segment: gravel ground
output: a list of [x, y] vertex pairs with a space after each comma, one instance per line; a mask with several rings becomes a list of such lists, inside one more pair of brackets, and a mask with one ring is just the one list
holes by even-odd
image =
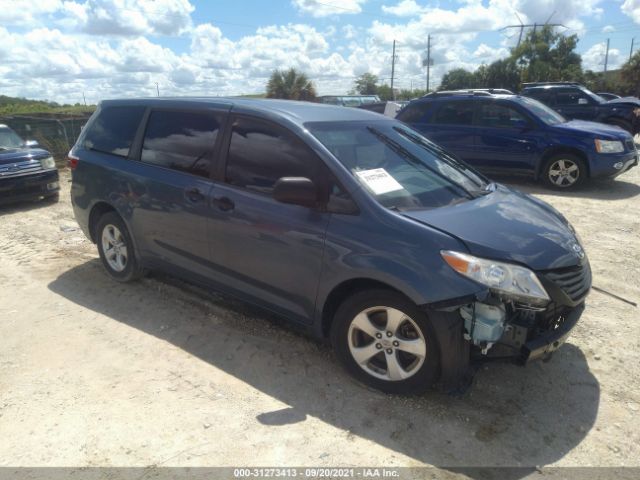
[[[436, 393], [410, 398], [386, 395], [363, 387], [344, 374], [328, 347], [284, 327], [278, 320], [233, 301], [205, 293], [173, 279], [152, 276], [132, 285], [120, 285], [110, 280], [103, 271], [94, 246], [78, 230], [68, 201], [69, 175], [62, 172], [62, 200], [53, 206], [40, 203], [0, 208], [0, 466], [386, 466], [440, 465], [446, 475], [456, 475], [457, 466], [640, 466], [640, 336], [638, 332], [638, 308], [596, 291], [591, 291], [584, 316], [567, 343], [548, 362], [522, 367], [493, 363], [479, 371], [472, 389], [460, 399]], [[565, 214], [580, 233], [592, 264], [595, 285], [634, 302], [640, 302], [640, 167], [615, 180], [592, 184], [580, 192], [555, 194], [532, 183], [507, 181], [549, 202]]]

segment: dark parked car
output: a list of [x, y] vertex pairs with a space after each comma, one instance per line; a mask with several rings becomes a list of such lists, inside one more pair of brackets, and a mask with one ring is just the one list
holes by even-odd
[[412, 102], [395, 117], [410, 125], [464, 161], [488, 174], [503, 173], [528, 175], [545, 182], [548, 186], [561, 189], [577, 187], [588, 178], [601, 177], [616, 177], [638, 163], [638, 152], [630, 134], [616, 127], [598, 123], [574, 120], [569, 122], [559, 114], [536, 100], [523, 96], [461, 91], [432, 94]]
[[557, 111], [567, 118], [599, 122], [614, 125], [624, 129], [633, 135], [640, 133], [640, 99], [633, 97], [627, 97], [607, 100], [589, 90], [580, 84], [568, 82], [560, 82], [556, 83], [524, 83], [521, 94], [536, 99]]
[[5, 203], [46, 198], [53, 201], [57, 201], [59, 194], [59, 178], [53, 157], [45, 150], [38, 148], [35, 141], [25, 141], [9, 127], [5, 125], [0, 125], [0, 203]]
[[473, 355], [507, 356], [521, 363], [549, 355], [565, 340], [580, 317], [591, 282], [590, 266], [576, 234], [563, 216], [542, 201], [494, 183], [448, 155], [416, 131], [395, 120], [362, 110], [290, 101], [203, 98], [102, 101], [70, 153], [73, 210], [80, 227], [97, 246], [105, 270], [122, 283], [137, 278], [147, 269], [162, 270], [218, 289], [285, 316], [321, 338], [330, 338], [340, 360], [355, 377], [386, 392], [420, 392], [439, 381], [448, 389], [462, 384]]

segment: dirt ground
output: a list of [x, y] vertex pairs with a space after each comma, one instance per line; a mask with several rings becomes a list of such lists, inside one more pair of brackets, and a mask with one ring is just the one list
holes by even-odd
[[[0, 466], [408, 466], [437, 465], [451, 473], [464, 466], [640, 466], [640, 309], [594, 290], [589, 295], [585, 314], [569, 340], [548, 363], [536, 363], [526, 368], [496, 363], [481, 368], [470, 391], [458, 399], [437, 392], [414, 398], [384, 395], [353, 382], [341, 369], [329, 348], [282, 326], [279, 321], [236, 302], [211, 295], [171, 279], [152, 276], [136, 284], [120, 285], [109, 279], [103, 271], [94, 246], [79, 232], [69, 204], [69, 173], [63, 172], [61, 201], [56, 205], [27, 204], [0, 208]], [[501, 179], [552, 203], [576, 226], [590, 258], [596, 286], [637, 303], [640, 297], [640, 167], [615, 180], [592, 184], [579, 192], [556, 194], [532, 183]]]

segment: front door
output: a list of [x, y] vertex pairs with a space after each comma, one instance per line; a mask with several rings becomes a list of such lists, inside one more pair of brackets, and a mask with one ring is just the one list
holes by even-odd
[[535, 167], [532, 162], [533, 154], [537, 146], [534, 125], [526, 116], [511, 106], [490, 100], [478, 101], [476, 123], [477, 123], [476, 154], [478, 161], [478, 167], [487, 172], [518, 173], [531, 173]]
[[281, 177], [306, 177], [316, 181], [323, 166], [320, 159], [293, 133], [275, 124], [251, 117], [237, 116], [232, 121], [225, 166], [220, 174], [225, 180], [216, 186], [212, 196], [210, 230], [211, 259], [228, 289], [273, 310], [306, 322], [313, 318], [316, 296], [323, 258], [326, 231], [330, 215], [310, 208], [277, 202], [272, 196], [274, 184]]

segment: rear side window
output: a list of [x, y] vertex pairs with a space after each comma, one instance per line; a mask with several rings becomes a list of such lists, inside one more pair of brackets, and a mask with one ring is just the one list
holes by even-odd
[[146, 107], [142, 106], [114, 106], [101, 108], [96, 119], [91, 124], [86, 134], [84, 141], [84, 147], [89, 149], [120, 156], [127, 157]]
[[318, 166], [318, 162], [316, 157], [303, 142], [290, 132], [280, 127], [269, 123], [247, 118], [237, 118], [233, 124], [226, 166], [225, 179], [226, 183], [270, 195], [276, 182], [280, 177], [305, 177], [315, 179]]
[[473, 102], [469, 101], [462, 101], [458, 102], [452, 102], [442, 105], [433, 117], [432, 123], [440, 124], [461, 125], [471, 125], [473, 121], [474, 107]]
[[430, 104], [419, 102], [408, 104], [404, 109], [399, 112], [397, 119], [403, 122], [410, 124], [424, 122], [427, 114], [430, 108]]
[[153, 111], [150, 115], [145, 134], [140, 161], [204, 177], [209, 177], [213, 155], [213, 150], [222, 120], [220, 115], [212, 112], [164, 111]]

